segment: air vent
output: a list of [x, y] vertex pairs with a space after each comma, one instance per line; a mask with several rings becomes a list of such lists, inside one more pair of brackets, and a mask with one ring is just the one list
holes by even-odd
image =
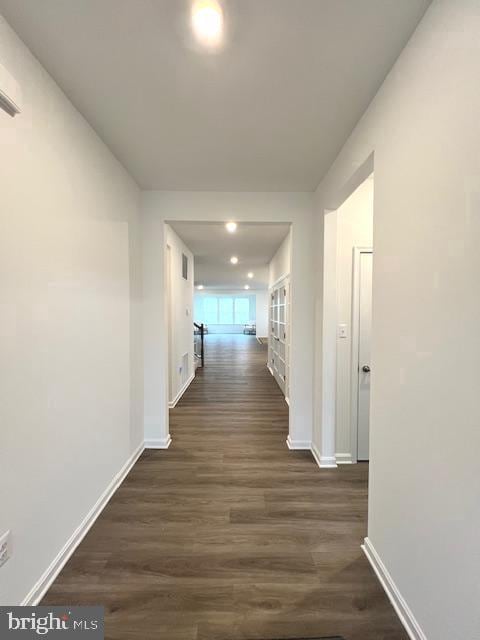
[[184, 254], [182, 252], [182, 277], [186, 280], [188, 280], [188, 257]]

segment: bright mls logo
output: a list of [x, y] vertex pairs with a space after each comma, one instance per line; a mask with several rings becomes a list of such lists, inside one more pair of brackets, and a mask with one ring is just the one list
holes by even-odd
[[86, 640], [104, 640], [104, 607], [47, 607], [43, 606], [33, 607], [2, 607], [0, 609], [0, 640], [14, 638], [18, 640], [36, 638], [43, 636], [53, 637], [57, 640], [64, 638], [80, 637]]

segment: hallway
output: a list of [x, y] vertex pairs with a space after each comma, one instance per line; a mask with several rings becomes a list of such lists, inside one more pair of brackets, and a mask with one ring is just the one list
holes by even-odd
[[146, 450], [45, 597], [42, 604], [103, 604], [106, 609], [106, 637], [177, 640], [226, 640], [312, 637], [342, 634], [346, 640], [406, 640], [407, 636], [359, 547], [366, 532], [367, 498], [367, 467], [362, 464], [320, 471], [309, 453], [287, 450], [288, 406], [266, 367], [266, 347], [249, 335], [207, 335], [206, 340], [206, 362], [176, 408], [170, 412], [170, 429], [173, 441], [169, 451]]

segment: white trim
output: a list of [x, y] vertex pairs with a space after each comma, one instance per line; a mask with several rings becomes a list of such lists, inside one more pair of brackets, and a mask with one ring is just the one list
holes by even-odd
[[[317, 407], [317, 420], [321, 425], [321, 437], [318, 444], [320, 448], [334, 458], [336, 445], [337, 349], [337, 249], [337, 238], [338, 214], [337, 210], [324, 210], [323, 268], [323, 286], [322, 299], [323, 305], [322, 340], [321, 385], [319, 390], [321, 398], [321, 407]], [[315, 454], [319, 466], [325, 466], [319, 462], [321, 457], [318, 449]], [[331, 459], [324, 464], [332, 463]]]
[[174, 408], [181, 398], [193, 380], [195, 376], [195, 372], [191, 374], [191, 375], [187, 380], [183, 386], [172, 401], [169, 401], [169, 407], [170, 409]]
[[368, 536], [361, 547], [371, 565], [406, 631], [411, 640], [427, 640], [426, 636], [418, 623], [409, 607], [375, 549]]
[[146, 449], [168, 449], [172, 441], [170, 434], [168, 434], [165, 438], [151, 439], [146, 439], [144, 444]]
[[290, 401], [289, 397], [285, 396], [285, 400], [288, 406], [290, 406]]
[[336, 456], [336, 461], [337, 465], [340, 464], [352, 464], [353, 462], [351, 453], [337, 453]]
[[360, 303], [360, 261], [362, 253], [373, 254], [373, 247], [353, 247], [352, 274], [352, 308], [351, 325], [352, 329], [351, 334], [351, 373], [350, 377], [351, 385], [350, 412], [351, 422], [350, 426], [351, 448], [351, 458], [353, 463], [358, 462], [358, 392], [359, 370], [359, 325]]
[[336, 458], [332, 457], [322, 456], [314, 443], [312, 443], [311, 447], [311, 451], [314, 458], [320, 468], [337, 468]]
[[280, 276], [279, 278], [269, 285], [269, 292], [284, 280], [285, 280], [290, 277], [290, 273], [289, 272]]
[[267, 367], [271, 375], [274, 377], [274, 375], [273, 371], [269, 365], [268, 363], [267, 366]]
[[0, 109], [4, 110], [9, 115], [13, 117], [21, 112], [21, 107], [22, 99], [20, 86], [12, 75], [7, 70], [3, 65], [0, 65]]
[[120, 470], [114, 477], [80, 524], [75, 530], [49, 566], [21, 603], [21, 606], [36, 606], [41, 600], [76, 549], [99, 516], [111, 498], [123, 481], [144, 450], [144, 445], [142, 442], [127, 460]]
[[312, 445], [310, 441], [297, 440], [293, 440], [289, 434], [286, 441], [287, 447], [291, 450], [310, 450]]

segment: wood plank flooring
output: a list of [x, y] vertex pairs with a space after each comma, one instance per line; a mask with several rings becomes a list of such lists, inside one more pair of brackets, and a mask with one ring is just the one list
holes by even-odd
[[245, 640], [342, 635], [348, 640], [409, 640], [361, 551], [360, 544], [366, 533], [367, 501], [367, 464], [345, 466], [337, 470], [319, 470], [309, 452], [292, 452], [284, 445], [288, 430], [288, 406], [266, 367], [266, 347], [250, 336], [206, 336], [206, 363], [176, 408], [170, 412], [171, 448], [166, 451], [146, 450], [46, 595], [42, 604], [103, 604], [106, 611], [106, 637], [118, 640]]

